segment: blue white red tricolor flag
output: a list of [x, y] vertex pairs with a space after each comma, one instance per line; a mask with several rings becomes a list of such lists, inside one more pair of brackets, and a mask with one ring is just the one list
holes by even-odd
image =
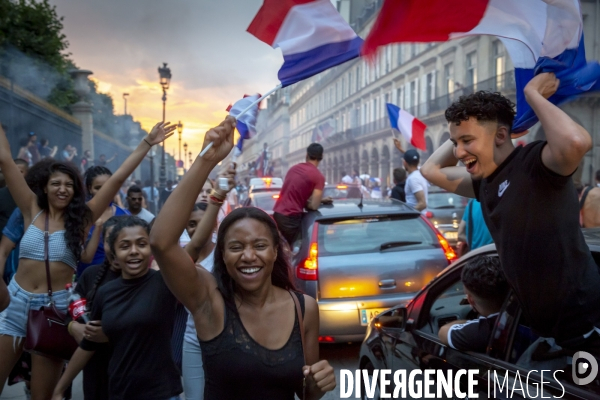
[[385, 0], [380, 13], [362, 49], [363, 55], [372, 56], [380, 45], [403, 42], [428, 42], [445, 41], [466, 36], [483, 34], [497, 36], [506, 47], [514, 65], [517, 90], [517, 115], [513, 128], [514, 133], [523, 132], [535, 124], [538, 119], [525, 100], [523, 89], [535, 74], [543, 72], [554, 72], [560, 81], [558, 91], [549, 100], [557, 105], [561, 104], [586, 91], [600, 90], [600, 65], [596, 62], [587, 63], [583, 43], [583, 26], [579, 0]]
[[399, 131], [405, 139], [415, 147], [426, 151], [426, 146], [425, 135], [426, 125], [415, 117], [404, 110], [393, 104], [387, 103], [387, 109], [390, 120], [391, 127]]
[[[254, 137], [256, 133], [256, 122], [260, 106], [260, 103], [257, 103], [248, 111], [237, 120], [236, 127], [240, 135], [237, 143], [234, 148], [234, 156], [237, 157], [242, 153], [243, 145], [244, 140]], [[250, 95], [246, 95], [235, 103], [227, 108], [226, 111], [229, 111], [229, 115], [236, 117], [245, 109], [262, 96], [260, 94]]]
[[262, 6], [247, 30], [251, 34], [274, 48], [280, 47], [283, 54], [284, 62], [278, 74], [282, 88], [290, 85], [359, 56], [363, 40], [357, 35], [336, 10], [330, 0], [264, 0]]

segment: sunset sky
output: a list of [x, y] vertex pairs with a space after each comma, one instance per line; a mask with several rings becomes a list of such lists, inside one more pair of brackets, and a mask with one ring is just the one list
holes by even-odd
[[[117, 115], [124, 112], [122, 94], [128, 92], [128, 112], [147, 129], [162, 118], [161, 90], [157, 68], [166, 61], [172, 72], [171, 86], [168, 92], [167, 119], [173, 122], [181, 120], [184, 125], [183, 141], [188, 143], [192, 152], [199, 152], [204, 132], [222, 120], [227, 106], [247, 93], [266, 92], [278, 84], [277, 72], [282, 62], [281, 51], [273, 49], [245, 31], [261, 4], [261, 0], [138, 0], [49, 0], [56, 6], [58, 14], [64, 17], [64, 31], [70, 44], [69, 49], [72, 58], [79, 68], [93, 70], [92, 78], [98, 81], [100, 91], [112, 95]], [[173, 137], [165, 148], [171, 153], [179, 146]]]

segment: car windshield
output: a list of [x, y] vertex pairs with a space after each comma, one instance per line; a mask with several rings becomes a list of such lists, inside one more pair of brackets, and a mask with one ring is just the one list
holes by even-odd
[[457, 208], [464, 208], [468, 200], [464, 197], [455, 194], [450, 192], [436, 192], [428, 194], [427, 203], [427, 208], [430, 209]]
[[265, 211], [272, 211], [277, 200], [277, 199], [273, 197], [278, 195], [269, 194], [269, 195], [254, 196], [254, 205], [259, 208]]
[[431, 228], [418, 216], [382, 216], [384, 217], [362, 218], [341, 220], [319, 223], [319, 255], [337, 255], [357, 253], [382, 252], [388, 252], [439, 247], [437, 240]]

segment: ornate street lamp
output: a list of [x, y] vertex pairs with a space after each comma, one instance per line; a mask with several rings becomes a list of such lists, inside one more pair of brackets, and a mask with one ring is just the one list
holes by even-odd
[[181, 156], [182, 155], [181, 150], [182, 142], [181, 144], [182, 137], [183, 125], [181, 121], [179, 121], [177, 125], [177, 129], [179, 138], [179, 158], [177, 164], [182, 164], [176, 166], [179, 167], [184, 168], [184, 162]]
[[[163, 91], [162, 102], [163, 100], [163, 117], [162, 119], [165, 123], [166, 115], [166, 102], [167, 98], [166, 94], [170, 84], [171, 76], [172, 78], [171, 71], [167, 66], [167, 63], [163, 63], [163, 66], [158, 68], [159, 75], [160, 81], [159, 81]], [[161, 161], [160, 170], [160, 178], [159, 178], [161, 190], [165, 188], [166, 184], [166, 177], [165, 154], [165, 143], [163, 140], [162, 149]]]
[[189, 168], [191, 168], [193, 160], [192, 157], [192, 153], [193, 152], [189, 151]]
[[[187, 143], [184, 143], [183, 146], [184, 151], [183, 155], [184, 159], [186, 158], [187, 151], [188, 147]], [[182, 158], [182, 160], [184, 163], [184, 170], [187, 170], [187, 164], [185, 159], [184, 161]]]

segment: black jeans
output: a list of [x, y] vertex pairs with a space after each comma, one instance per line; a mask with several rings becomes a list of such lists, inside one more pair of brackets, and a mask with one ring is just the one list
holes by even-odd
[[278, 228], [282, 235], [288, 243], [291, 249], [293, 249], [293, 243], [297, 238], [301, 231], [301, 225], [303, 214], [296, 214], [287, 216], [279, 213], [274, 213], [273, 217], [276, 223]]

